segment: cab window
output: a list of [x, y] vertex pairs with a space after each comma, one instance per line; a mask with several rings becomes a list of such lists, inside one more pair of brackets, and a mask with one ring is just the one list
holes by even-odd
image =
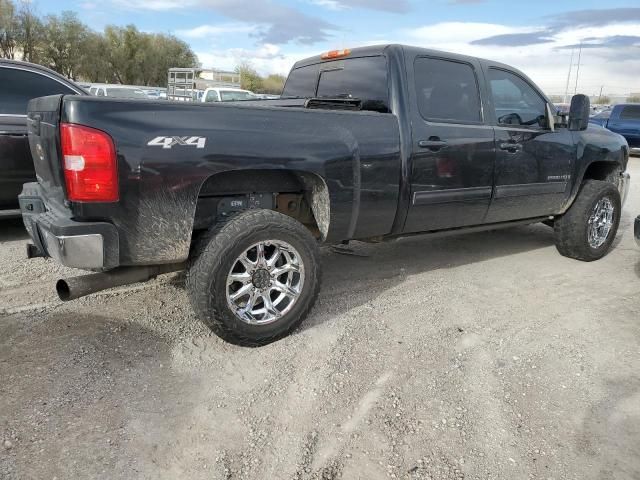
[[482, 122], [481, 106], [477, 80], [474, 70], [470, 64], [433, 58], [420, 57], [415, 60], [414, 66], [418, 108], [422, 117], [427, 120], [449, 123], [478, 123]]
[[219, 100], [218, 94], [216, 91], [212, 90], [206, 93], [205, 102], [218, 102]]
[[538, 128], [544, 126], [546, 102], [533, 87], [520, 77], [508, 71], [493, 68], [489, 70], [489, 81], [498, 125], [531, 127]]
[[625, 120], [629, 120], [640, 121], [640, 105], [627, 105], [622, 108], [620, 115], [620, 119]]
[[77, 93], [67, 86], [53, 79], [41, 74], [29, 71], [13, 68], [1, 67], [0, 73], [0, 114], [19, 115], [26, 115], [28, 102], [34, 98], [57, 94], [73, 94]]

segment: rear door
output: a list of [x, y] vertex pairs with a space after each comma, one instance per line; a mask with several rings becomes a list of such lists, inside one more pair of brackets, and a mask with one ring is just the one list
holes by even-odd
[[619, 111], [612, 115], [607, 126], [608, 129], [625, 137], [631, 148], [640, 148], [640, 104], [632, 104], [614, 108], [619, 109]]
[[411, 202], [404, 230], [408, 233], [482, 224], [487, 211], [492, 193], [495, 153], [493, 128], [485, 123], [481, 99], [480, 64], [434, 57], [420, 56], [414, 59], [413, 79], [409, 79], [411, 95], [412, 145]]
[[576, 149], [571, 132], [565, 128], [552, 131], [545, 125], [546, 98], [522, 75], [499, 66], [487, 66], [486, 75], [490, 96], [489, 115], [493, 116], [495, 124], [496, 162], [494, 193], [487, 219], [489, 223], [531, 218], [558, 213], [564, 204], [570, 187], [570, 178], [576, 155]]
[[27, 105], [30, 99], [41, 96], [62, 93], [76, 93], [67, 86], [58, 81], [43, 74], [15, 64], [5, 64], [0, 66], [0, 209], [17, 208], [18, 204], [17, 197], [21, 190], [24, 183], [35, 180], [34, 166], [31, 158], [27, 136]]

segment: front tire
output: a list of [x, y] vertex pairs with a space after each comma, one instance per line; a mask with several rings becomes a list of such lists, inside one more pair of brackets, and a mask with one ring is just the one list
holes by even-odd
[[230, 343], [246, 346], [258, 346], [268, 344], [289, 334], [303, 321], [315, 302], [320, 288], [321, 275], [317, 242], [306, 228], [291, 217], [269, 210], [248, 210], [236, 214], [218, 223], [199, 239], [192, 253], [187, 275], [187, 287], [192, 305], [197, 315], [213, 332]]
[[617, 233], [621, 214], [621, 201], [619, 192], [613, 184], [605, 181], [587, 180], [583, 184], [577, 198], [567, 212], [562, 216], [556, 219], [554, 223], [554, 233], [557, 250], [564, 256], [583, 261], [596, 261], [607, 254]]

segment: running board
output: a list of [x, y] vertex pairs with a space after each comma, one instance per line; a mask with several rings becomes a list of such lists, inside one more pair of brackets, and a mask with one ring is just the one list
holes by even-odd
[[417, 232], [395, 236], [392, 238], [402, 238], [423, 235], [428, 235], [435, 238], [440, 237], [444, 237], [461, 234], [470, 233], [474, 233], [502, 229], [531, 224], [544, 222], [550, 219], [550, 216], [542, 216], [544, 217], [539, 217], [521, 220], [488, 224], [468, 227], [462, 227], [436, 231]]

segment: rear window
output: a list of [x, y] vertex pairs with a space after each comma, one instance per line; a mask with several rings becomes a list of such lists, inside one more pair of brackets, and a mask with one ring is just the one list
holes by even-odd
[[321, 63], [297, 68], [290, 73], [283, 91], [282, 98], [298, 97], [309, 98], [314, 97], [347, 98], [361, 99], [363, 103], [363, 109], [381, 112], [389, 112], [389, 101], [386, 57], [382, 56], [374, 56], [372, 57], [350, 58]]
[[628, 105], [624, 106], [620, 114], [620, 119], [631, 120], [640, 120], [640, 105]]
[[65, 85], [53, 79], [41, 74], [13, 68], [0, 67], [0, 114], [23, 115], [27, 114], [27, 104], [31, 99], [43, 96], [58, 94], [74, 94], [75, 92]]
[[254, 100], [257, 98], [249, 92], [240, 91], [224, 90], [220, 90], [221, 102], [231, 101], [235, 101]]

